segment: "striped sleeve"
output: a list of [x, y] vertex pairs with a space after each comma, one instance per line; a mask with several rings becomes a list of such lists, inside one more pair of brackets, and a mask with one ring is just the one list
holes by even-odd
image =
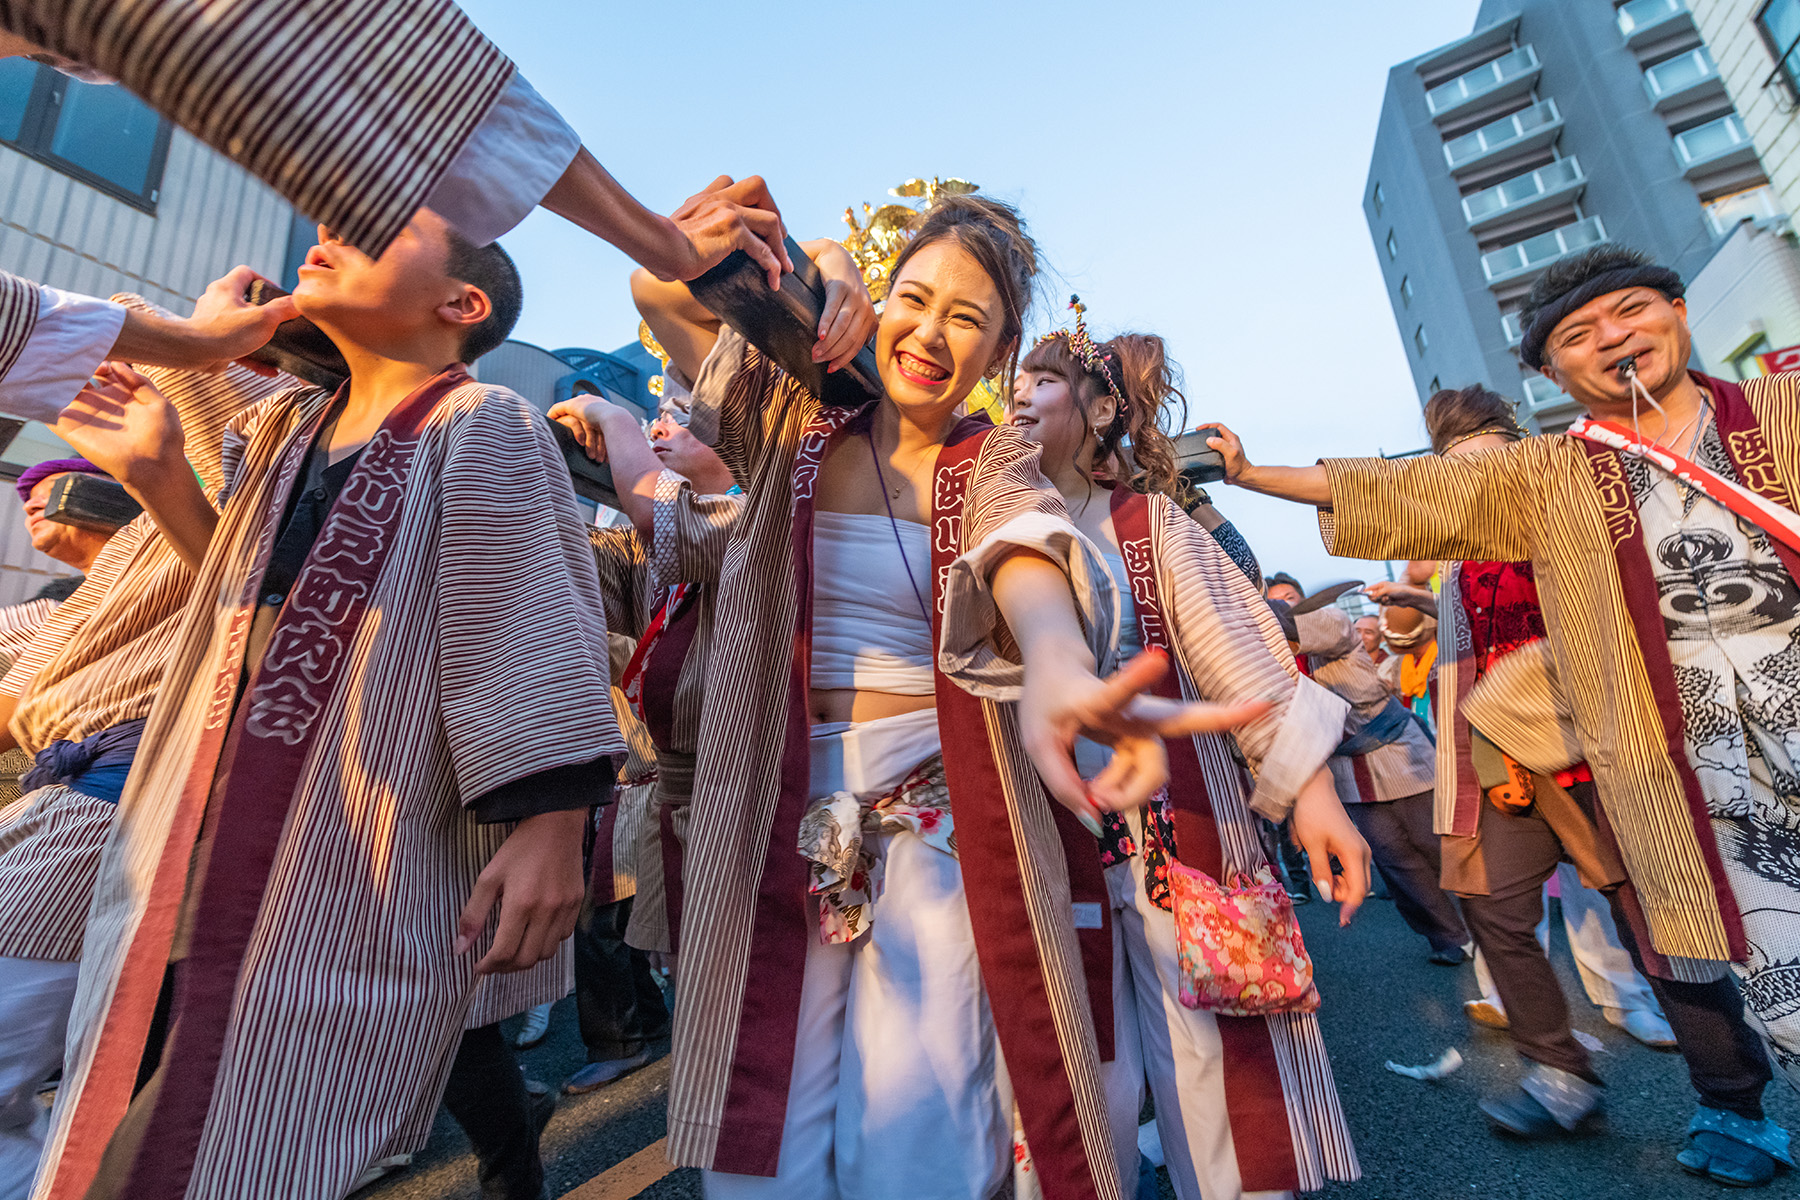
[[1163, 498], [1155, 559], [1163, 607], [1181, 663], [1202, 700], [1224, 703], [1269, 699], [1275, 704], [1268, 714], [1235, 731], [1235, 739], [1257, 778], [1250, 808], [1273, 821], [1285, 818], [1300, 790], [1316, 775], [1341, 739], [1349, 705], [1300, 673], [1270, 609], [1238, 564], [1213, 538]]
[[454, 419], [439, 485], [440, 527], [434, 569], [438, 708], [460, 795], [465, 803], [530, 774], [626, 753], [610, 701], [609, 648], [591, 547], [561, 456], [544, 418], [522, 398], [505, 389], [473, 385], [480, 398]]
[[57, 601], [46, 598], [41, 598], [15, 605], [0, 607], [0, 670], [8, 666], [30, 642], [37, 631], [54, 612], [58, 605]]
[[39, 626], [0, 679], [0, 695], [21, 696], [29, 685], [87, 622], [111, 590], [119, 584], [146, 541], [155, 535], [155, 526], [147, 512], [135, 518], [108, 540], [90, 568], [82, 584]]
[[0, 381], [4, 378], [21, 356], [34, 330], [41, 301], [40, 287], [31, 281], [0, 270]]
[[1340, 557], [1376, 560], [1405, 559], [1518, 561], [1532, 557], [1534, 527], [1529, 499], [1545, 465], [1545, 438], [1532, 438], [1480, 453], [1451, 457], [1425, 456], [1408, 459], [1323, 459], [1330, 480], [1332, 506], [1319, 512], [1322, 539], [1328, 552]]
[[992, 581], [998, 566], [1019, 549], [1032, 551], [1052, 561], [1067, 577], [1070, 593], [1099, 673], [1111, 671], [1116, 655], [1120, 608], [1115, 580], [1097, 548], [1070, 522], [1060, 496], [1048, 486], [1039, 469], [1039, 448], [1005, 427], [988, 435], [968, 488], [963, 517], [962, 553], [951, 565], [943, 587], [944, 607], [939, 654], [940, 669], [968, 693], [998, 701], [1017, 701], [1023, 681], [1024, 662], [992, 595]]
[[197, 3], [193, 0], [0, 0], [0, 27], [113, 76], [165, 116], [266, 183], [308, 216], [328, 226], [372, 258], [378, 257], [424, 202], [506, 88], [514, 67], [451, 0], [387, 0], [350, 4], [329, 0], [232, 0], [228, 3]]
[[634, 527], [625, 524], [605, 528], [589, 527], [588, 538], [593, 554], [608, 631], [633, 640], [641, 636], [652, 614], [649, 609], [648, 561], [642, 539]]
[[713, 583], [719, 580], [726, 549], [744, 504], [742, 495], [700, 495], [682, 476], [666, 470], [660, 473], [655, 483], [650, 583], [655, 593], [677, 583]]
[[735, 479], [742, 481], [758, 477], [757, 463], [780, 441], [775, 435], [792, 404], [809, 395], [800, 385], [748, 343], [741, 334], [728, 326], [722, 328], [713, 348], [697, 374], [690, 405], [688, 427], [699, 440], [715, 449]]

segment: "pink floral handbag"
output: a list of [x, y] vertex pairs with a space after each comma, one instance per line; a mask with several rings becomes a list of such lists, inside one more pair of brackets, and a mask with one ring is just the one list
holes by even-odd
[[1172, 860], [1169, 870], [1178, 943], [1180, 1001], [1184, 1006], [1232, 1016], [1257, 1016], [1286, 1012], [1316, 1012], [1321, 1000], [1290, 897], [1265, 865], [1253, 877], [1239, 871], [1226, 887], [1205, 873]]

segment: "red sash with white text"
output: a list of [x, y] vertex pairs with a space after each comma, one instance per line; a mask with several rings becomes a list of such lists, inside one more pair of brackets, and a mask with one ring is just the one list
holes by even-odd
[[[138, 1200], [180, 1200], [186, 1193], [212, 1097], [241, 967], [263, 902], [278, 845], [319, 727], [400, 526], [406, 483], [428, 417], [441, 398], [469, 379], [459, 366], [436, 375], [393, 410], [359, 456], [271, 631], [265, 652], [251, 670], [215, 765], [204, 739], [189, 784], [210, 787], [203, 834], [194, 855], [198, 893], [192, 912], [190, 945], [179, 967], [158, 1089], [126, 1180], [117, 1193]], [[242, 596], [252, 607], [266, 566], [274, 529], [323, 419], [296, 433], [278, 461], [261, 553]], [[219, 694], [228, 695], [245, 664], [229, 655], [218, 680]]]

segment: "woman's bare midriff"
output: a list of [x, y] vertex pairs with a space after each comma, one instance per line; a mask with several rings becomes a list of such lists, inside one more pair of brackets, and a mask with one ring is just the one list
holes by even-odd
[[902, 715], [935, 707], [935, 697], [927, 695], [905, 695], [850, 689], [811, 689], [809, 696], [809, 713], [814, 724], [846, 722], [857, 723]]

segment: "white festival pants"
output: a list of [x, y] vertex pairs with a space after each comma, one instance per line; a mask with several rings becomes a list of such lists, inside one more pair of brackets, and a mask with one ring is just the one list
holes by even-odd
[[[1578, 870], [1570, 863], [1559, 863], [1556, 874], [1564, 924], [1575, 963], [1590, 1001], [1598, 1007], [1662, 1014], [1653, 992], [1620, 942], [1607, 897], [1581, 883]], [[1476, 950], [1476, 977], [1485, 1001], [1504, 1012], [1483, 954]], [[1549, 943], [1548, 904], [1537, 928], [1537, 938], [1548, 954]]]
[[[1287, 1192], [1244, 1192], [1226, 1108], [1223, 1046], [1215, 1017], [1205, 1010], [1187, 1008], [1180, 1003], [1177, 941], [1174, 918], [1151, 902], [1145, 886], [1144, 856], [1140, 853], [1104, 871], [1116, 925], [1115, 946], [1122, 946], [1126, 971], [1115, 970], [1115, 1011], [1136, 1014], [1143, 1066], [1154, 1101], [1165, 1164], [1178, 1200], [1238, 1200], [1241, 1196], [1272, 1200], [1293, 1195]], [[1120, 1161], [1136, 1163], [1136, 1109], [1129, 1114], [1131, 1154]], [[1128, 815], [1134, 841], [1141, 845], [1144, 837], [1139, 813]], [[1125, 1145], [1126, 1131], [1115, 1129], [1115, 1140]], [[1124, 1106], [1114, 1103], [1115, 1122]]]
[[22, 1200], [29, 1195], [49, 1127], [47, 1113], [37, 1099], [38, 1091], [63, 1063], [64, 1042], [80, 964], [15, 958], [0, 958], [0, 1200]]
[[[849, 945], [821, 945], [815, 932], [808, 941], [794, 1059], [777, 1173], [773, 1178], [703, 1172], [705, 1195], [715, 1200], [987, 1200], [1003, 1187], [1011, 1169], [1012, 1100], [983, 990], [958, 862], [909, 833], [870, 836], [885, 879], [868, 932]], [[857, 724], [818, 726], [813, 730], [812, 792], [819, 796], [842, 790], [864, 797], [884, 796], [939, 747], [936, 713], [929, 711]]]

